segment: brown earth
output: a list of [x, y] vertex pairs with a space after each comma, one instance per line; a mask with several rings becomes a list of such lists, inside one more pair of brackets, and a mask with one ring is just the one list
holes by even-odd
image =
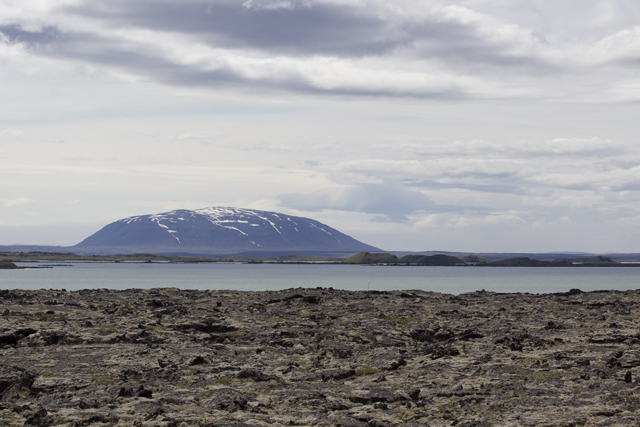
[[245, 425], [378, 427], [389, 426], [640, 426], [640, 341], [639, 318], [640, 291], [551, 294], [499, 294], [481, 291], [457, 296], [417, 291], [393, 292], [352, 292], [327, 289], [296, 289], [274, 292], [193, 291], [173, 290], [0, 291], [0, 426], [241, 426]]

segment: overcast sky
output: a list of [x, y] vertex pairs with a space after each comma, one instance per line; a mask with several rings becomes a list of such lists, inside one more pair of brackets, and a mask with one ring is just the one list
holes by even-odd
[[640, 252], [640, 3], [636, 0], [469, 0], [465, 1], [405, 0], [239, 0], [0, 0], [0, 243], [73, 245], [108, 223], [127, 216], [215, 206], [255, 208], [314, 218], [369, 244], [388, 250]]

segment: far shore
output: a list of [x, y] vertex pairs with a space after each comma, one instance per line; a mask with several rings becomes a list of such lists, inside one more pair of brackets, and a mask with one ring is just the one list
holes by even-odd
[[527, 257], [521, 257], [498, 259], [490, 259], [472, 254], [460, 257], [445, 254], [423, 255], [405, 255], [399, 258], [394, 254], [386, 252], [377, 253], [361, 252], [346, 258], [297, 255], [284, 255], [257, 257], [238, 255], [228, 257], [167, 255], [142, 253], [118, 255], [80, 255], [67, 252], [63, 253], [36, 251], [27, 252], [0, 252], [0, 269], [18, 268], [15, 263], [39, 262], [46, 261], [50, 262], [65, 261], [129, 263], [133, 262], [156, 263], [224, 263], [271, 264], [296, 264], [331, 265], [340, 264], [407, 267], [416, 266], [483, 267], [640, 267], [640, 260], [633, 260], [603, 256], [593, 256], [558, 258], [550, 260], [544, 260]]

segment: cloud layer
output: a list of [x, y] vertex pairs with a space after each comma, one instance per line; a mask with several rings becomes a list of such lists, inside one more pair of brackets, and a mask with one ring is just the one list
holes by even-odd
[[[640, 26], [623, 18], [629, 13], [640, 13], [640, 9], [634, 1], [584, 2], [579, 10], [592, 12], [578, 28], [549, 27], [545, 22], [563, 10], [544, 1], [522, 7], [522, 13], [510, 13], [515, 7], [495, 1], [442, 2], [438, 1], [408, 2], [312, 0], [296, 1], [149, 1], [61, 1], [44, 3], [28, 1], [5, 1], [0, 8], [0, 41], [5, 58], [21, 53], [51, 60], [70, 62], [124, 76], [178, 86], [214, 88], [229, 87], [336, 95], [412, 97], [435, 99], [504, 99], [516, 98], [577, 100], [582, 99], [638, 99], [640, 86], [633, 71], [640, 60]], [[596, 12], [604, 10], [610, 17], [599, 25]], [[600, 31], [597, 38], [584, 30], [596, 24]], [[530, 14], [539, 15], [537, 20], [526, 19]], [[605, 9], [604, 3], [616, 4]], [[609, 80], [614, 71], [618, 78]]]

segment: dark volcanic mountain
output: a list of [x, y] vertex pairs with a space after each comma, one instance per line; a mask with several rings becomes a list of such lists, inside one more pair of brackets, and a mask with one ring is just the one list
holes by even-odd
[[112, 253], [132, 253], [137, 252], [187, 254], [232, 254], [248, 252], [289, 252], [293, 253], [314, 252], [341, 252], [380, 251], [377, 248], [364, 244], [326, 225], [311, 219], [270, 212], [238, 208], [212, 207], [195, 210], [177, 210], [159, 214], [128, 217], [111, 223], [72, 248], [78, 252], [99, 254]]

